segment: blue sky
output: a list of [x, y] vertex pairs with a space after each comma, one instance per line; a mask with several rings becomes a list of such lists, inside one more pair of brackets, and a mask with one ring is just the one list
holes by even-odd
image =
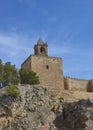
[[17, 68], [20, 68], [21, 63], [31, 54], [35, 53], [34, 52], [33, 48], [40, 36], [43, 40], [48, 43], [49, 49], [49, 56], [53, 56], [62, 57], [63, 63], [63, 67], [64, 75], [79, 78], [92, 79], [93, 77], [93, 43], [93, 0], [0, 0], [0, 57], [3, 61], [4, 62], [11, 61], [11, 63], [16, 65]]

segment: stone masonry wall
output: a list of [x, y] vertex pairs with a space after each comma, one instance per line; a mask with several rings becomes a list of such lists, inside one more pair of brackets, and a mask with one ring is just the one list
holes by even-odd
[[27, 68], [32, 70], [37, 73], [38, 77], [39, 75], [40, 84], [46, 86], [48, 88], [49, 88], [50, 91], [60, 91], [64, 89], [64, 81], [62, 67], [62, 59], [60, 58], [51, 57], [43, 56], [35, 55], [31, 55], [22, 65], [23, 68]]
[[21, 66], [23, 68], [31, 69], [31, 54], [23, 63]]
[[35, 55], [31, 57], [31, 69], [37, 73], [39, 77], [41, 85], [43, 85], [47, 87], [47, 89], [48, 87], [50, 91], [62, 91], [60, 90], [64, 89], [64, 81], [63, 77], [62, 64], [62, 59], [60, 58], [47, 57], [37, 56]]
[[65, 89], [69, 90], [78, 91], [88, 91], [89, 84], [89, 80], [80, 79], [72, 78], [66, 77], [68, 78], [64, 78], [64, 83]]

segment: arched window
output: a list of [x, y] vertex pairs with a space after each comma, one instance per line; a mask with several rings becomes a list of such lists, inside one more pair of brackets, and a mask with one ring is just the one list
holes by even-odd
[[40, 51], [43, 55], [46, 51], [44, 47], [41, 47], [40, 50]]

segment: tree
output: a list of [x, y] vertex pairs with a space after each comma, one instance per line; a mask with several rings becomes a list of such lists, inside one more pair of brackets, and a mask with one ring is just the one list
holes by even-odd
[[11, 62], [7, 62], [4, 64], [3, 65], [1, 58], [0, 60], [0, 87], [3, 83], [3, 86], [11, 85], [12, 84], [17, 85], [19, 82], [20, 81], [19, 72], [16, 68], [15, 65], [11, 65]]
[[19, 82], [19, 75], [18, 71], [15, 67], [15, 65], [11, 65], [11, 62], [6, 62], [3, 68], [3, 75], [4, 79], [3, 83], [4, 81], [4, 86], [10, 85], [13, 84], [18, 84]]
[[32, 71], [27, 69], [21, 68], [19, 72], [20, 74], [21, 83], [24, 84], [31, 84], [29, 85], [39, 84], [40, 82], [39, 83], [39, 78], [36, 73]]

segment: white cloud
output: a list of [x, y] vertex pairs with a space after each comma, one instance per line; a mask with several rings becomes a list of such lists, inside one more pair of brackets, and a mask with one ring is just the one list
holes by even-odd
[[13, 33], [0, 33], [0, 59], [1, 59], [5, 62], [9, 61], [12, 62], [12, 63], [17, 65], [18, 68], [19, 66], [23, 61], [24, 60], [31, 54], [33, 54], [33, 49], [34, 43], [36, 40], [34, 37], [33, 39], [28, 35], [22, 35], [17, 33], [11, 32]]
[[0, 47], [1, 45], [0, 51], [5, 53], [6, 51], [6, 53], [11, 55], [11, 56], [15, 54], [15, 56], [18, 52], [25, 51], [29, 52], [30, 50], [33, 51], [28, 47], [30, 46], [29, 42], [30, 44], [32, 40], [30, 40], [32, 39], [28, 37], [30, 36], [24, 36], [14, 33], [7, 34], [1, 33], [0, 34]]

